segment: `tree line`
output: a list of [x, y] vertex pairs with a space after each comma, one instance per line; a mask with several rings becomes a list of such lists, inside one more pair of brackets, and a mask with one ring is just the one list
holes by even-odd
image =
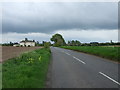
[[112, 43], [112, 39], [110, 42], [103, 43], [95, 42], [85, 43], [81, 43], [81, 42], [77, 40], [73, 40], [69, 41], [66, 43], [63, 37], [61, 36], [63, 35], [57, 34], [56, 34], [52, 36], [51, 41], [55, 42], [54, 43], [53, 46], [103, 46], [116, 45], [120, 45], [120, 42], [114, 43], [113, 41]]
[[[66, 43], [62, 35], [58, 34], [53, 35], [50, 39], [50, 40], [55, 43], [51, 44], [51, 42], [42, 41], [42, 43], [41, 43], [38, 41], [36, 41], [36, 46], [46, 46], [44, 47], [55, 46], [57, 47], [62, 46], [100, 46], [113, 45], [120, 45], [120, 42], [114, 43], [113, 41], [112, 43], [112, 39], [110, 42], [103, 43], [95, 42], [85, 43], [81, 43], [81, 42], [77, 40], [73, 40], [69, 41]], [[13, 46], [15, 44], [19, 44], [16, 42], [14, 43], [10, 42], [9, 43], [5, 43], [1, 45], [4, 46]]]

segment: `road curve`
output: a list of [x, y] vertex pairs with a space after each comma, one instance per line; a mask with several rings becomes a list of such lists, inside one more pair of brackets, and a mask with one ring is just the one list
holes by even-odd
[[52, 57], [52, 62], [51, 79], [51, 87], [54, 88], [118, 88], [120, 87], [120, 83], [118, 79], [118, 65], [120, 65], [120, 64], [116, 63], [113, 62], [93, 55], [90, 55], [74, 51], [60, 48], [55, 47], [51, 47]]

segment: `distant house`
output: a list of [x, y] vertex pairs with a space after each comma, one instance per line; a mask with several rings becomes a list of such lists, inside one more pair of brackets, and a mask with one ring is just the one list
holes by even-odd
[[14, 43], [13, 47], [14, 46], [16, 47], [20, 46], [19, 43]]
[[20, 41], [19, 45], [20, 43], [20, 46], [27, 46], [25, 47], [35, 46], [35, 41], [33, 40], [28, 40], [26, 37], [25, 40]]

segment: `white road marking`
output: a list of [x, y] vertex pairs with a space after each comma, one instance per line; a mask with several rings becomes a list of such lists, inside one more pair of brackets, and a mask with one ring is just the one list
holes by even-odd
[[69, 55], [71, 54], [64, 52], [68, 55]]
[[[86, 63], [79, 59], [73, 56], [73, 58], [79, 61], [84, 64], [86, 64]], [[70, 54], [64, 51], [60, 51], [68, 55], [70, 55]]]
[[70, 55], [70, 54], [64, 51], [60, 51], [68, 55]]
[[105, 74], [101, 72], [99, 72], [99, 73], [112, 81], [117, 84], [120, 85], [120, 83], [110, 77]]
[[73, 56], [73, 58], [79, 61], [84, 64], [86, 64], [86, 63], [79, 59]]

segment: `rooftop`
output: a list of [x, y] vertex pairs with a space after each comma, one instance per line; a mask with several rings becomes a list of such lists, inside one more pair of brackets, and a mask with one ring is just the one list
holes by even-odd
[[26, 37], [25, 40], [20, 41], [20, 43], [23, 42], [36, 42], [33, 40], [28, 40]]

